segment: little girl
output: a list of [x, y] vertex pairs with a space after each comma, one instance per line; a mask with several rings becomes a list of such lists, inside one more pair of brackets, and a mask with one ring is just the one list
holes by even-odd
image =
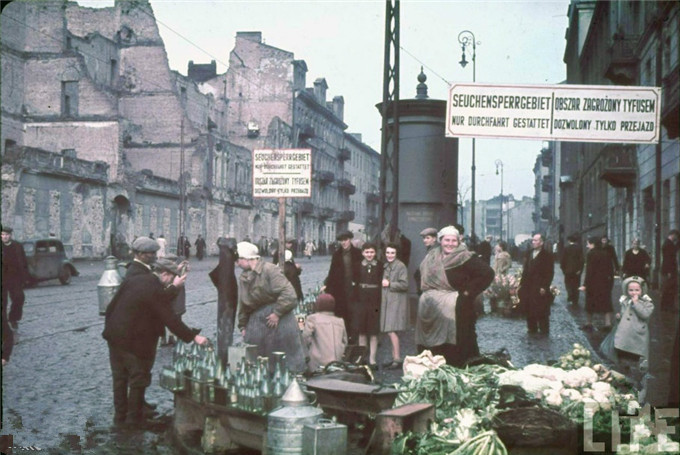
[[620, 312], [616, 314], [618, 325], [614, 338], [614, 344], [621, 366], [635, 376], [636, 380], [640, 381], [642, 373], [638, 367], [641, 360], [648, 360], [648, 354], [650, 336], [648, 322], [650, 316], [654, 309], [654, 305], [651, 299], [646, 293], [646, 282], [638, 276], [632, 276], [625, 279], [622, 284], [623, 294], [620, 299]]

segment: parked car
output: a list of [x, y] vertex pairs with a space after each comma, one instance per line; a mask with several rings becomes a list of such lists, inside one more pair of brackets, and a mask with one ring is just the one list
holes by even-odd
[[39, 282], [58, 278], [62, 285], [66, 285], [70, 283], [72, 276], [78, 276], [79, 273], [73, 264], [66, 256], [63, 244], [59, 239], [43, 239], [31, 240], [22, 242], [28, 264], [30, 278], [29, 279], [28, 286], [34, 285]]

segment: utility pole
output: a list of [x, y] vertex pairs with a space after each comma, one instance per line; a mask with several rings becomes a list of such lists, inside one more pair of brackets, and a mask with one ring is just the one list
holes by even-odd
[[[185, 186], [185, 182], [184, 143], [184, 119], [183, 115], [181, 119], [180, 140], [180, 175], [179, 179], [180, 189], [180, 200], [179, 223], [179, 235], [182, 236], [185, 232], [186, 207], [185, 194], [186, 191]], [[179, 250], [176, 254], [180, 255]]]
[[[399, 39], [399, 0], [386, 0], [385, 38], [382, 113], [381, 165], [380, 182], [380, 191], [381, 197], [379, 226], [381, 234], [387, 224], [390, 228], [388, 237], [392, 241], [396, 241], [396, 234], [398, 227], [398, 206], [399, 202], [398, 193], [399, 155], [399, 54], [400, 50]], [[390, 118], [392, 123], [390, 127]], [[391, 150], [389, 146], [391, 142]]]

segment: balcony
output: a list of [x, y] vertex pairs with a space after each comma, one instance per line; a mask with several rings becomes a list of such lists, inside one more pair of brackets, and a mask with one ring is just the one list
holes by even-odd
[[321, 219], [328, 219], [333, 217], [336, 211], [331, 208], [327, 207], [321, 207], [318, 212], [318, 217]]
[[663, 79], [663, 97], [661, 117], [661, 123], [666, 128], [669, 139], [674, 139], [678, 137], [680, 124], [679, 112], [680, 108], [680, 69], [677, 64]]
[[309, 202], [302, 202], [298, 204], [297, 208], [297, 212], [301, 214], [305, 214], [312, 213], [314, 208], [314, 207], [313, 203]]
[[344, 148], [339, 149], [338, 154], [338, 159], [341, 161], [346, 161], [351, 159], [351, 152], [349, 149], [342, 147]]
[[551, 167], [553, 157], [553, 153], [552, 149], [548, 148], [546, 148], [541, 151], [541, 163], [543, 167]]
[[612, 44], [609, 49], [609, 59], [604, 76], [617, 85], [630, 85], [634, 83], [636, 79], [636, 69], [638, 60], [635, 54], [635, 49], [639, 40], [639, 36], [625, 36], [622, 34], [615, 34], [613, 38]]
[[318, 181], [321, 185], [325, 185], [330, 183], [334, 181], [335, 177], [333, 173], [330, 171], [315, 171], [314, 174], [313, 179]]
[[380, 202], [380, 195], [377, 193], [366, 193], [366, 203], [369, 204], [379, 204]]
[[348, 179], [344, 178], [337, 180], [338, 191], [346, 193], [350, 195], [351, 195], [355, 194], [356, 190], [356, 188]]
[[338, 221], [341, 222], [348, 222], [354, 220], [355, 216], [355, 212], [353, 211], [343, 211], [338, 214]]
[[616, 144], [608, 144], [603, 151], [603, 168], [600, 177], [609, 183], [612, 187], [619, 188], [625, 188], [632, 187], [635, 183], [637, 173], [636, 168], [635, 147], [631, 146]]
[[553, 191], [553, 188], [552, 175], [544, 175], [542, 178], [541, 184], [541, 188], [542, 192], [544, 192], [549, 193]]
[[233, 189], [228, 191], [229, 201], [230, 205], [234, 207], [247, 208], [252, 208], [252, 196], [250, 193], [242, 192], [238, 190]]
[[569, 187], [573, 185], [575, 180], [573, 176], [571, 175], [564, 175], [560, 176], [560, 184], [559, 182], [560, 187]]

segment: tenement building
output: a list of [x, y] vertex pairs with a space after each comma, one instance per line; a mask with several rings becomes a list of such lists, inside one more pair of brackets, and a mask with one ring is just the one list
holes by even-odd
[[149, 1], [116, 1], [114, 7], [93, 9], [63, 0], [18, 0], [3, 9], [1, 26], [2, 102], [2, 223], [13, 226], [18, 240], [56, 234], [74, 257], [99, 257], [109, 254], [125, 255], [127, 245], [138, 235], [163, 235], [173, 248], [182, 232], [193, 241], [199, 233], [206, 237], [209, 253], [215, 253], [218, 236], [269, 240], [278, 237], [278, 200], [252, 197], [252, 150], [271, 148], [307, 148], [312, 150], [312, 198], [286, 200], [286, 236], [329, 243], [339, 229], [366, 230], [377, 216], [377, 206], [371, 203], [376, 192], [378, 154], [348, 131], [343, 119], [344, 99], [339, 95], [326, 102], [328, 85], [324, 78], [317, 79], [310, 88], [306, 84], [307, 64], [289, 52], [264, 44], [260, 32], [238, 32], [226, 74], [216, 74], [216, 64], [188, 63], [188, 77], [171, 70]]
[[633, 241], [637, 237], [654, 258], [652, 278], [656, 278], [660, 263], [661, 243], [670, 229], [680, 227], [680, 143], [678, 139], [680, 97], [679, 92], [679, 19], [680, 3], [667, 1], [654, 2], [620, 1], [615, 2], [572, 0], [569, 9], [569, 22], [564, 60], [567, 66], [567, 83], [591, 85], [648, 86], [661, 87], [660, 107], [661, 127], [660, 141], [656, 144], [563, 143], [560, 167], [560, 231], [565, 235], [576, 233], [584, 237], [608, 234], [620, 257]]

